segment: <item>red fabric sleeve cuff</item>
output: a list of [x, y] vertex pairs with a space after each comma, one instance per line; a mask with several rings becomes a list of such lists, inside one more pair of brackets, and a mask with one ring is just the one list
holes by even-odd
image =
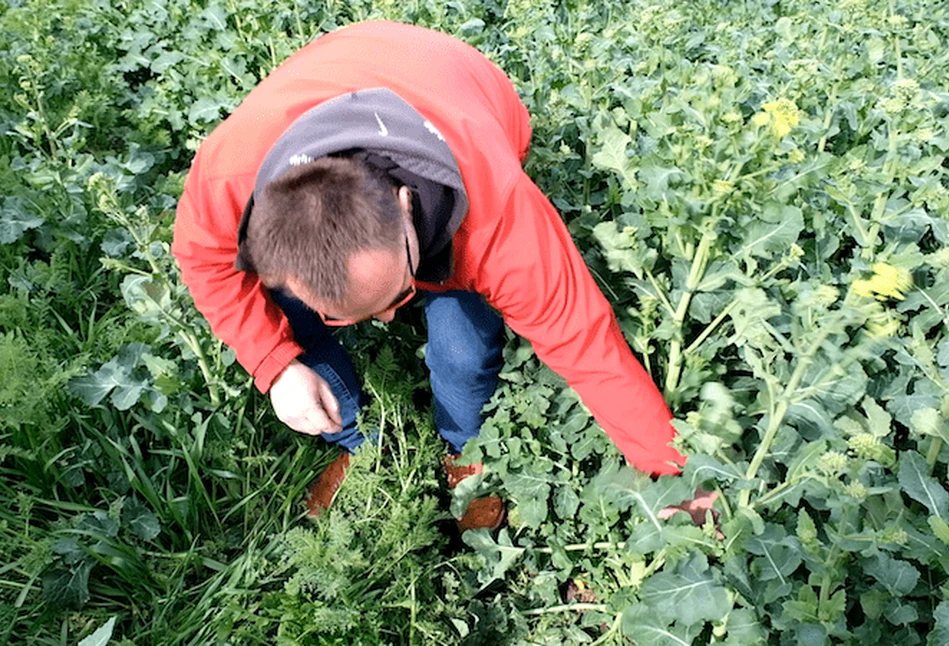
[[630, 456], [626, 456], [628, 462], [637, 468], [645, 472], [655, 476], [666, 475], [677, 475], [681, 473], [681, 468], [685, 466], [686, 461], [686, 457], [670, 446], [664, 446], [651, 452], [647, 459], [642, 456], [637, 456], [636, 460], [629, 460]]
[[261, 393], [267, 393], [276, 379], [289, 364], [303, 352], [302, 347], [290, 340], [277, 346], [258, 366], [254, 373], [254, 379], [255, 385]]

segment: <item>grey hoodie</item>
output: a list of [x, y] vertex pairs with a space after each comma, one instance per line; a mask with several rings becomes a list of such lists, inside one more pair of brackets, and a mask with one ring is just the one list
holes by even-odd
[[[331, 154], [353, 152], [369, 163], [387, 172], [399, 183], [409, 186], [413, 193], [413, 213], [422, 257], [416, 277], [427, 282], [444, 282], [451, 274], [451, 239], [468, 210], [468, 198], [457, 162], [440, 132], [414, 108], [388, 88], [374, 88], [345, 94], [323, 103], [302, 114], [273, 145], [259, 168], [255, 183], [254, 195], [259, 195], [269, 182], [281, 176], [294, 167]], [[238, 232], [239, 251], [234, 264], [239, 271], [253, 271], [252, 265], [243, 244], [254, 201], [253, 195], [245, 208]]]

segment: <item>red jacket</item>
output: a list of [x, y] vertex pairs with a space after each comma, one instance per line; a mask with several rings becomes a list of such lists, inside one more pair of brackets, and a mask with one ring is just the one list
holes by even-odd
[[469, 211], [453, 238], [454, 266], [453, 276], [443, 285], [418, 284], [423, 289], [458, 289], [482, 293], [515, 332], [529, 340], [539, 358], [568, 381], [631, 464], [651, 473], [675, 473], [686, 459], [667, 444], [672, 440], [671, 415], [654, 383], [629, 350], [609, 305], [594, 282], [558, 213], [521, 168], [530, 140], [529, 116], [506, 75], [475, 49], [445, 34], [396, 23], [374, 22], [350, 26], [319, 38], [293, 55], [254, 89], [237, 109], [202, 143], [195, 157], [178, 208], [172, 249], [181, 267], [182, 278], [216, 335], [235, 350], [239, 362], [252, 374], [259, 389], [265, 393], [285, 366], [302, 353], [282, 312], [271, 301], [255, 275], [235, 270], [238, 222], [254, 187], [257, 170], [272, 145], [302, 112], [341, 94], [367, 88], [388, 87], [429, 120], [443, 135], [458, 164], [470, 201]]

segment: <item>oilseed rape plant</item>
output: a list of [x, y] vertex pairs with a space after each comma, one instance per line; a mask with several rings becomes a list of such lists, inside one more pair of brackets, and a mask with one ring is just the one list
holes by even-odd
[[[0, 643], [106, 645], [460, 645], [839, 646], [868, 643], [943, 646], [949, 643], [949, 92], [949, 6], [941, 0], [789, 0], [762, 2], [607, 0], [350, 0], [156, 0], [146, 3], [91, 0], [7, 0], [0, 16], [0, 347]], [[316, 522], [304, 520], [304, 491], [334, 456], [324, 445], [286, 429], [194, 308], [169, 252], [173, 215], [195, 148], [270, 71], [306, 43], [352, 21], [395, 19], [445, 31], [479, 48], [510, 76], [532, 117], [533, 141], [525, 169], [555, 204], [632, 347], [674, 411], [677, 447], [689, 457], [682, 474], [654, 479], [631, 470], [573, 392], [537, 360], [530, 345], [509, 333], [499, 387], [463, 459], [485, 463], [484, 475], [446, 494], [438, 467], [443, 450], [433, 431], [421, 309], [407, 306], [388, 327], [367, 322], [340, 332], [370, 397], [360, 423], [381, 440], [359, 453], [333, 507]], [[503, 497], [510, 520], [496, 531], [455, 532], [450, 512], [487, 493]], [[711, 512], [687, 513], [697, 488], [717, 494]]]

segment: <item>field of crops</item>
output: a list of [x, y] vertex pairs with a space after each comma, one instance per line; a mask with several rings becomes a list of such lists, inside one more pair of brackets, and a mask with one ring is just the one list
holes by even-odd
[[[639, 0], [350, 0], [5, 0], [0, 10], [0, 490], [0, 644], [182, 644], [550, 644], [731, 645], [949, 644], [949, 8], [943, 0], [688, 0], [651, 3]], [[257, 82], [298, 47], [338, 25], [385, 17], [444, 30], [478, 47], [511, 76], [533, 117], [534, 143], [527, 170], [558, 207], [634, 348], [676, 413], [680, 449], [691, 457], [683, 475], [652, 480], [629, 469], [571, 390], [536, 360], [528, 343], [510, 336], [502, 379], [480, 438], [464, 451], [489, 469], [450, 498], [438, 468], [443, 449], [432, 428], [421, 308], [406, 307], [393, 324], [365, 323], [343, 332], [372, 400], [361, 422], [381, 429], [381, 445], [360, 453], [333, 509], [316, 523], [302, 519], [305, 487], [335, 455], [322, 443], [284, 428], [191, 304], [168, 250], [175, 207], [195, 147]], [[499, 492], [508, 503], [509, 523], [498, 532], [454, 533], [450, 511], [482, 491]], [[720, 492], [716, 519], [697, 526], [684, 513], [665, 520], [660, 510], [689, 498], [697, 486]]]

